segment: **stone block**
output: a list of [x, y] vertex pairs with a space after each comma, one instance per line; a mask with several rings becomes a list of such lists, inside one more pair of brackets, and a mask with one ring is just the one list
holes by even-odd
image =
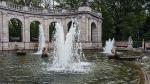
[[6, 7], [7, 5], [5, 1], [2, 1], [1, 4], [2, 6]]
[[30, 43], [25, 43], [25, 49], [30, 49]]
[[47, 8], [46, 10], [45, 8], [42, 12], [42, 13], [47, 14], [48, 12]]
[[38, 42], [30, 42], [29, 44], [29, 48], [32, 49], [38, 49]]
[[86, 11], [91, 12], [93, 10], [91, 8], [87, 6], [82, 6], [84, 7], [80, 7], [79, 6], [78, 11]]
[[6, 43], [3, 43], [3, 50], [9, 50], [8, 43], [4, 42]]
[[29, 10], [27, 6], [24, 6], [23, 9], [23, 11], [28, 11]]

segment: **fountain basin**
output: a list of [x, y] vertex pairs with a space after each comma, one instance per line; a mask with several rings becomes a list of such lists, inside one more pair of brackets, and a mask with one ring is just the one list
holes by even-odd
[[23, 50], [19, 50], [15, 52], [17, 53], [15, 54], [20, 55], [26, 55], [26, 52]]
[[[130, 64], [127, 63], [129, 62], [112, 61], [105, 58], [107, 56], [102, 56], [102, 54], [99, 54], [99, 51], [94, 51], [88, 50], [90, 51], [84, 51], [85, 55], [87, 59], [87, 63], [90, 63], [90, 71], [85, 72], [87, 73], [79, 72], [74, 72], [76, 71], [70, 72], [66, 72], [60, 71], [48, 70], [49, 67], [52, 63], [52, 50], [50, 53], [48, 58], [41, 58], [41, 56], [36, 56], [32, 54], [35, 51], [27, 51], [27, 52], [26, 56], [16, 56], [15, 52], [13, 51], [9, 51], [1, 52], [2, 54], [0, 58], [0, 81], [8, 82], [23, 83], [38, 83], [43, 84], [41, 83], [64, 84], [85, 84], [83, 83], [89, 84], [93, 83], [94, 84], [115, 84], [122, 83], [138, 84], [140, 77], [139, 72], [140, 71], [136, 69], [131, 67], [132, 63]], [[89, 64], [83, 63], [83, 67], [84, 66]], [[91, 58], [92, 56], [92, 60]]]

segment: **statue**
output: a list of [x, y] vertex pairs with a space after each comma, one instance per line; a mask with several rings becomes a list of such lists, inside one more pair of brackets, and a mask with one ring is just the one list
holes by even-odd
[[133, 41], [131, 36], [129, 36], [128, 41], [128, 47], [126, 48], [131, 49], [133, 48]]

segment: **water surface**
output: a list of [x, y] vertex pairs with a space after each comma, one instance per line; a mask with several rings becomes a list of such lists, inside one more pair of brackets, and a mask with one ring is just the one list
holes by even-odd
[[47, 58], [41, 58], [41, 56], [37, 55], [35, 55], [31, 54], [35, 52], [36, 51], [26, 51], [28, 52], [26, 56], [16, 56], [15, 51], [10, 51], [0, 52], [0, 82], [4, 83], [7, 82], [9, 83], [10, 82], [17, 84], [137, 84], [139, 81], [139, 76], [138, 71], [133, 68], [130, 67], [128, 63], [129, 62], [120, 62], [112, 60], [107, 60], [107, 57], [102, 55], [99, 51], [87, 50], [89, 51], [84, 51], [87, 61], [93, 65], [90, 66], [91, 70], [92, 71], [85, 73], [78, 73], [74, 72], [70, 73], [57, 72], [53, 71], [47, 71], [47, 69], [52, 62], [52, 51], [50, 52], [50, 56]]

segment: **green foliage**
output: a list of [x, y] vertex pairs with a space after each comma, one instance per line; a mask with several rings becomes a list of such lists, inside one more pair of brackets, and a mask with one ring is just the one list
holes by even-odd
[[29, 6], [30, 5], [34, 7], [41, 7], [40, 3], [42, 3], [42, 0], [6, 0], [9, 2], [20, 5], [25, 5]]
[[55, 22], [52, 22], [49, 27], [49, 39], [51, 43], [56, 29], [55, 28]]
[[59, 3], [60, 3], [60, 6], [58, 7], [67, 8], [72, 8], [70, 9], [79, 8], [77, 7], [81, 6], [81, 4], [82, 4], [84, 0], [54, 0]]
[[39, 26], [40, 22], [36, 21], [33, 21], [30, 25], [30, 40], [33, 41], [38, 41], [39, 31]]
[[141, 30], [143, 25], [146, 20], [146, 16], [144, 8], [142, 8], [142, 6], [143, 2], [140, 0], [94, 0], [94, 1], [91, 6], [94, 9], [100, 12], [100, 8], [103, 15], [103, 32], [106, 32], [104, 33], [103, 34], [103, 39], [105, 40], [109, 38], [110, 37], [115, 37], [116, 40], [127, 40], [127, 39], [129, 36], [136, 37], [137, 33], [137, 32]]
[[145, 41], [146, 41], [150, 40], [150, 17], [148, 15], [147, 18], [143, 26], [140, 31], [143, 32], [141, 34], [141, 38], [145, 39]]
[[[102, 36], [103, 40], [107, 40], [109, 38], [115, 37], [116, 40], [127, 40], [129, 36], [132, 36], [133, 38], [137, 38], [137, 34], [139, 31], [140, 35], [139, 34], [140, 38], [144, 38], [146, 40], [150, 40], [150, 19], [149, 12], [150, 14], [150, 0], [93, 0], [90, 4], [91, 8], [92, 8], [97, 11], [102, 13], [103, 17], [103, 22], [102, 26], [103, 30]], [[57, 6], [63, 8], [73, 8], [77, 9], [78, 7], [82, 5], [85, 0], [54, 0], [61, 5]], [[32, 2], [32, 6], [38, 7], [42, 7], [40, 6], [43, 0], [7, 0], [14, 3], [24, 5], [28, 5]], [[50, 32], [51, 32], [55, 29], [51, 28], [50, 27]], [[38, 28], [34, 25], [33, 24], [33, 29], [36, 28]], [[36, 37], [38, 36], [34, 35], [32, 36]], [[36, 31], [31, 31], [34, 32], [38, 32]], [[49, 35], [52, 36], [52, 33]]]
[[15, 18], [14, 18], [10, 20], [8, 25], [9, 29], [9, 35], [10, 39], [14, 37], [19, 37], [21, 41], [21, 35], [22, 25], [21, 21]]

